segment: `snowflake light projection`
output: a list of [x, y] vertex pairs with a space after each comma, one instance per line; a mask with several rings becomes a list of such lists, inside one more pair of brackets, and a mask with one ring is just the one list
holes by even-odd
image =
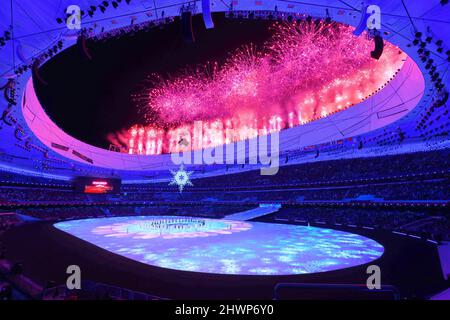
[[116, 254], [153, 266], [178, 270], [220, 274], [251, 275], [257, 276], [305, 274], [343, 269], [369, 263], [381, 257], [384, 251], [383, 246], [372, 239], [359, 235], [331, 229], [282, 224], [206, 219], [190, 217], [161, 216], [139, 216], [135, 217], [112, 217], [97, 219], [71, 220], [57, 223], [55, 227], [76, 237]]
[[173, 177], [169, 185], [177, 185], [179, 189], [180, 194], [183, 190], [186, 185], [190, 186], [194, 186], [190, 180], [190, 176], [193, 172], [189, 171], [185, 171], [184, 168], [183, 163], [177, 171], [170, 170], [170, 171], [173, 176]]
[[[185, 70], [174, 76], [152, 75], [149, 88], [135, 99], [146, 115], [147, 125], [136, 125], [123, 134], [117, 134], [111, 142], [125, 146], [130, 154], [156, 154], [201, 149], [246, 139], [306, 123], [345, 109], [360, 102], [387, 84], [401, 68], [407, 56], [392, 44], [386, 43], [382, 57], [378, 60], [372, 59], [369, 54], [373, 49], [373, 41], [365, 37], [355, 37], [352, 33], [353, 27], [335, 23], [301, 21], [290, 23], [275, 23], [272, 27], [274, 35], [259, 49], [251, 45], [245, 46], [232, 53], [222, 66], [213, 61], [202, 66]], [[202, 139], [192, 139], [195, 135], [193, 121], [203, 121]], [[179, 143], [181, 138], [193, 142], [187, 146]]]

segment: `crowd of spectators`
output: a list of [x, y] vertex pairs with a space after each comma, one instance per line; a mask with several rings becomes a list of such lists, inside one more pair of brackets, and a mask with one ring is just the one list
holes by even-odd
[[13, 185], [20, 186], [18, 185], [26, 186], [49, 187], [53, 187], [61, 189], [64, 188], [70, 189], [72, 183], [69, 181], [56, 180], [35, 175], [29, 175], [19, 174], [15, 172], [0, 171], [0, 185]]
[[[6, 210], [19, 211], [27, 215], [47, 220], [60, 220], [125, 215], [155, 215], [160, 214], [189, 215], [220, 218], [229, 213], [244, 211], [261, 203], [282, 203], [285, 208], [279, 215], [295, 216], [305, 220], [320, 219], [328, 223], [357, 224], [396, 229], [409, 222], [426, 218], [422, 213], [397, 212], [393, 210], [375, 206], [370, 212], [356, 210], [350, 204], [357, 202], [383, 203], [397, 202], [414, 204], [423, 202], [427, 203], [432, 202], [443, 205], [450, 200], [450, 148], [436, 151], [368, 158], [343, 159], [285, 166], [280, 167], [278, 174], [271, 176], [261, 176], [259, 170], [193, 180], [194, 186], [186, 188], [181, 194], [175, 186], [167, 186], [167, 184], [123, 185], [119, 194], [90, 195], [76, 192], [64, 182], [59, 186], [46, 178], [30, 177], [31, 185], [26, 184], [23, 176], [10, 173], [0, 172], [0, 179], [17, 179], [16, 184], [0, 183], [0, 207]], [[420, 230], [434, 235], [444, 233], [449, 224], [445, 223], [423, 223]], [[346, 205], [338, 208], [310, 207], [306, 209], [293, 211], [288, 207], [306, 204], [311, 202], [317, 204], [338, 202]], [[12, 222], [0, 220], [0, 231], [9, 228]]]
[[413, 179], [427, 175], [448, 176], [450, 172], [450, 149], [443, 149], [430, 152], [420, 152], [408, 154], [391, 155], [381, 157], [359, 158], [314, 162], [295, 165], [281, 166], [277, 174], [273, 176], [260, 175], [259, 170], [227, 175], [223, 175], [211, 178], [205, 178], [192, 180], [196, 188], [206, 187], [204, 188], [218, 187], [269, 186], [325, 184], [341, 184], [345, 182], [382, 181], [398, 180], [399, 178], [408, 179]]
[[339, 186], [296, 187], [290, 188], [276, 188], [237, 190], [197, 190], [194, 188], [188, 189], [181, 194], [177, 190], [171, 191], [160, 191], [128, 193], [123, 199], [136, 201], [137, 200], [158, 201], [156, 200], [173, 201], [183, 201], [181, 200], [202, 201], [214, 200], [219, 201], [276, 201], [299, 202], [304, 200], [309, 201], [337, 201], [355, 199], [363, 195], [371, 195], [375, 198], [387, 200], [449, 200], [450, 196], [449, 179], [432, 179], [434, 180], [381, 183], [367, 183]]
[[12, 203], [33, 202], [45, 202], [60, 201], [73, 202], [80, 201], [78, 202], [88, 201], [87, 195], [83, 194], [74, 192], [71, 190], [58, 190], [46, 188], [39, 188], [33, 187], [29, 188], [23, 187], [0, 187], [0, 201]]
[[[279, 172], [273, 176], [262, 176], [259, 170], [192, 180], [195, 186], [186, 189], [180, 194], [175, 186], [169, 186], [165, 183], [140, 185], [122, 185], [120, 195], [90, 195], [74, 192], [73, 188], [50, 186], [49, 180], [41, 177], [43, 186], [28, 186], [6, 185], [0, 186], [0, 205], [11, 203], [17, 204], [30, 203], [57, 203], [99, 204], [154, 201], [161, 202], [194, 201], [272, 201], [337, 201], [357, 198], [362, 195], [371, 195], [375, 198], [387, 200], [433, 200], [443, 201], [450, 200], [450, 191], [448, 187], [450, 180], [450, 148], [435, 151], [367, 158], [344, 159], [285, 166], [280, 167]], [[7, 175], [9, 180], [15, 178], [22, 181], [23, 176], [0, 172], [0, 177]], [[38, 177], [30, 177], [31, 181]]]
[[217, 201], [233, 201], [242, 203], [264, 201], [296, 202], [307, 201], [342, 201], [356, 199], [363, 195], [369, 195], [381, 200], [411, 200], [444, 201], [450, 199], [449, 179], [444, 178], [416, 182], [376, 183], [371, 184], [367, 183], [343, 186], [314, 187], [280, 188], [256, 190], [230, 190], [226, 191], [214, 190], [201, 190], [189, 189], [180, 194], [178, 190], [164, 191], [128, 192], [117, 195], [88, 195], [72, 191], [41, 188], [5, 187], [0, 187], [0, 205], [16, 204], [20, 205], [55, 204], [84, 204], [88, 205], [92, 204], [103, 205], [118, 203], [137, 202], [175, 202], [200, 201], [205, 203]]
[[[0, 212], [0, 234], [8, 230], [14, 226], [20, 223], [20, 221], [14, 213], [4, 213]], [[0, 259], [1, 257], [1, 243], [0, 245]]]
[[329, 200], [333, 201], [356, 198], [362, 195], [372, 195], [377, 198], [388, 200], [450, 200], [450, 190], [448, 186], [450, 182], [450, 149], [425, 152], [378, 157], [347, 159], [317, 162], [285, 166], [280, 167], [279, 172], [273, 176], [264, 176], [257, 170], [198, 179], [193, 180], [194, 187], [188, 188], [180, 195], [175, 187], [167, 186], [167, 183], [132, 185], [122, 185], [122, 191], [127, 195], [123, 198], [134, 200], [145, 199], [152, 201], [156, 199], [173, 200], [189, 199], [198, 200], [213, 198], [224, 201], [249, 198], [256, 200], [262, 200], [297, 201], [298, 199], [324, 201]]
[[409, 232], [418, 234], [428, 236], [438, 241], [450, 241], [450, 218], [443, 216], [434, 216], [433, 219], [425, 218], [409, 225], [405, 225], [399, 228], [400, 231]]
[[[450, 215], [443, 211], [433, 209], [433, 211], [421, 210], [414, 210], [406, 208], [388, 208], [384, 209], [380, 208], [342, 207], [284, 207], [274, 214], [266, 218], [273, 221], [282, 220], [314, 224], [337, 225], [362, 227], [411, 233], [429, 239], [437, 241], [450, 241]], [[430, 219], [431, 216], [436, 219]]]

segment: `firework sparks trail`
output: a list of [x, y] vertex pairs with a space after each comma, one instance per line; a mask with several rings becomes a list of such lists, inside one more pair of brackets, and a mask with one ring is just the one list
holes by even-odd
[[[235, 51], [221, 67], [215, 61], [193, 69], [185, 70], [175, 77], [164, 78], [160, 75], [153, 75], [151, 79], [152, 85], [135, 99], [146, 115], [146, 125], [136, 125], [126, 131], [111, 136], [111, 142], [125, 146], [130, 154], [156, 154], [205, 148], [241, 140], [303, 124], [345, 109], [360, 102], [385, 85], [401, 68], [406, 57], [396, 46], [386, 43], [382, 57], [378, 60], [371, 59], [370, 53], [373, 49], [373, 41], [365, 37], [356, 37], [352, 35], [353, 28], [342, 24], [321, 22], [320, 23], [303, 21], [298, 23], [274, 23], [272, 36], [259, 51], [252, 45], [245, 46]], [[194, 121], [203, 121], [202, 141], [193, 141], [195, 126]]]

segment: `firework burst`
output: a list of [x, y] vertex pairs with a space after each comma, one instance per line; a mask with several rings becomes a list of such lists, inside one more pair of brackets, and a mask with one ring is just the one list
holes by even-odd
[[[232, 53], [222, 67], [215, 62], [184, 70], [175, 76], [151, 75], [151, 86], [135, 99], [146, 116], [146, 124], [137, 125], [130, 129], [125, 145], [130, 153], [153, 154], [203, 148], [253, 137], [259, 133], [265, 133], [299, 125], [347, 108], [363, 100], [388, 82], [402, 66], [406, 55], [393, 45], [386, 43], [381, 60], [373, 60], [370, 55], [374, 43], [366, 37], [354, 37], [350, 26], [334, 23], [302, 21], [298, 23], [275, 23], [272, 28], [274, 35], [258, 50], [252, 45], [245, 46]], [[194, 121], [202, 121], [204, 125], [203, 132], [206, 136], [200, 144], [179, 144], [180, 139], [192, 141]], [[232, 129], [236, 133], [231, 138], [226, 136], [225, 132]], [[146, 134], [150, 131], [158, 134]], [[146, 149], [149, 144], [152, 150]]]

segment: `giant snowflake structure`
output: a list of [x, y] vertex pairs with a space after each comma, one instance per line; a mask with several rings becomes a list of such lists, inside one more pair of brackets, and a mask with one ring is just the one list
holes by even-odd
[[182, 193], [183, 190], [186, 185], [190, 186], [194, 186], [190, 180], [190, 175], [194, 172], [190, 171], [186, 171], [184, 170], [184, 166], [182, 163], [180, 167], [177, 171], [170, 170], [170, 171], [173, 176], [173, 177], [169, 185], [177, 185], [180, 193]]

